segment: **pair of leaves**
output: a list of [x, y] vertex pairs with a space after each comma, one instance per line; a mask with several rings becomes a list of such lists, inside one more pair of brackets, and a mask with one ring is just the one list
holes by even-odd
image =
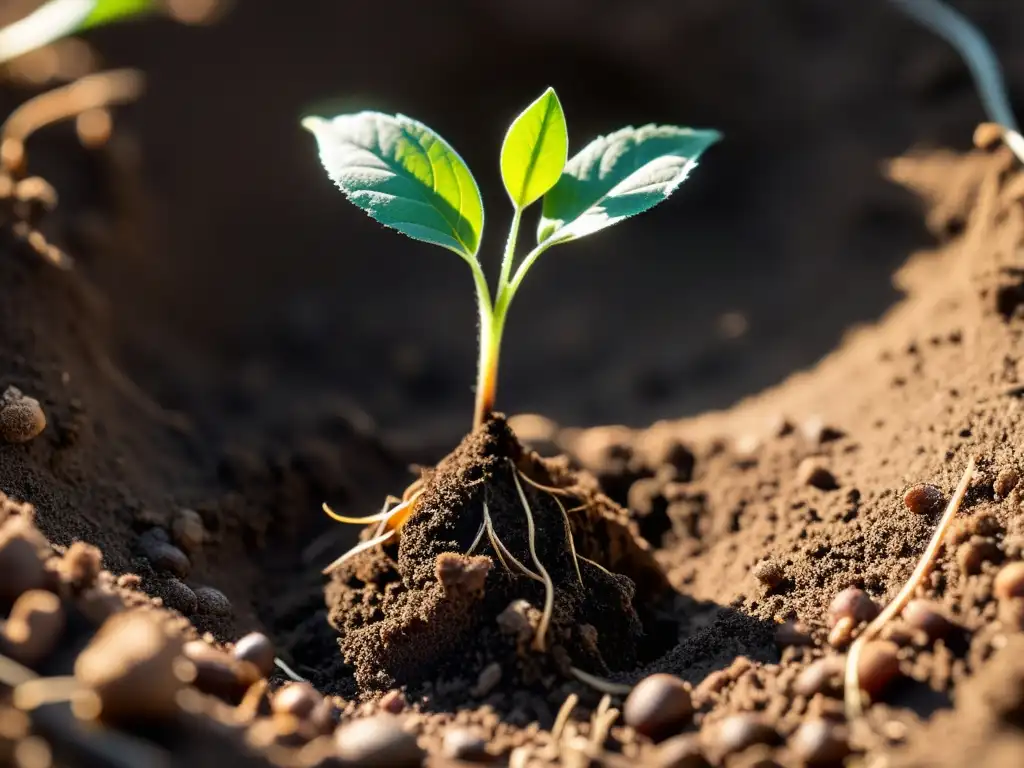
[[[544, 197], [537, 243], [563, 243], [600, 230], [647, 210], [668, 197], [685, 179], [701, 153], [719, 139], [719, 133], [668, 126], [629, 127], [594, 141], [566, 162], [568, 145], [564, 114], [553, 89], [549, 89], [514, 121], [506, 136], [501, 155], [502, 178], [514, 206], [519, 210]], [[381, 223], [411, 237], [448, 248], [468, 260], [475, 260], [482, 236], [484, 217], [479, 190], [466, 164], [450, 145], [423, 124], [401, 115], [363, 112], [327, 120], [313, 116], [302, 123], [316, 136], [322, 162], [330, 177], [349, 199]]]
[[49, 0], [30, 14], [0, 30], [0, 64], [54, 42], [59, 39], [76, 32], [153, 11], [157, 5], [157, 0]]

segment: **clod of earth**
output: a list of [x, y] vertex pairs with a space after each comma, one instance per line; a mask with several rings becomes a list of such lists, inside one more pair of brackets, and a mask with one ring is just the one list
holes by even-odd
[[[534, 684], [553, 672], [564, 677], [579, 673], [601, 676], [632, 668], [650, 655], [648, 631], [658, 599], [667, 592], [667, 580], [624, 512], [598, 491], [594, 480], [523, 449], [503, 418], [497, 416], [469, 435], [453, 453], [424, 475], [395, 541], [356, 550], [333, 570], [327, 592], [331, 623], [338, 630], [341, 652], [362, 688], [381, 691], [445, 674], [462, 677], [479, 675], [485, 667], [467, 668], [466, 648], [484, 648], [502, 673], [501, 684]], [[522, 599], [529, 603], [515, 614], [522, 618], [511, 632], [509, 607]], [[380, 538], [368, 528], [363, 544]]]
[[42, 433], [47, 424], [46, 417], [38, 400], [27, 396], [15, 387], [11, 386], [0, 397], [0, 440], [10, 443], [27, 443]]

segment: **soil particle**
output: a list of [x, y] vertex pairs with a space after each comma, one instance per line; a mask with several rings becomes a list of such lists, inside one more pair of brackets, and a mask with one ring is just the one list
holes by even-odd
[[235, 659], [227, 653], [213, 647], [202, 639], [185, 643], [183, 650], [184, 655], [195, 667], [194, 685], [198, 690], [218, 697], [231, 704], [238, 704], [250, 686], [259, 679], [260, 673], [253, 664]]
[[24, 592], [31, 590], [45, 589], [52, 583], [44, 562], [52, 552], [47, 541], [26, 518], [19, 516], [12, 516], [0, 525], [0, 604], [11, 604]]
[[1005, 467], [999, 471], [993, 484], [993, 491], [999, 497], [1004, 499], [1008, 497], [1013, 490], [1017, 487], [1020, 477], [1018, 470], [1013, 467]]
[[310, 716], [323, 699], [313, 686], [305, 682], [292, 682], [285, 685], [274, 694], [271, 700], [271, 705], [274, 712], [280, 714], [285, 714], [302, 719]]
[[65, 612], [58, 597], [50, 591], [32, 590], [21, 594], [15, 602], [3, 627], [2, 646], [7, 654], [24, 665], [34, 667], [53, 652], [59, 643], [66, 624]]
[[905, 493], [903, 499], [905, 507], [915, 514], [925, 515], [935, 513], [942, 510], [946, 502], [945, 495], [942, 490], [931, 484], [916, 484], [908, 489]]
[[386, 765], [395, 768], [418, 768], [426, 755], [418, 745], [416, 737], [402, 728], [401, 720], [387, 715], [380, 715], [354, 721], [340, 727], [335, 734], [337, 755], [345, 766], [365, 766]]
[[998, 600], [1007, 600], [1015, 598], [1024, 598], [1024, 562], [1017, 561], [1006, 565], [998, 571], [993, 583], [993, 592]]
[[70, 546], [61, 559], [59, 569], [64, 582], [70, 585], [75, 592], [80, 592], [93, 586], [102, 568], [102, 553], [98, 548], [84, 542], [76, 541]]
[[705, 757], [699, 736], [695, 734], [684, 734], [667, 739], [660, 744], [654, 754], [654, 761], [657, 768], [708, 768], [709, 764]]
[[916, 599], [909, 602], [903, 610], [902, 615], [907, 624], [914, 629], [923, 632], [927, 639], [931, 642], [949, 637], [957, 628], [934, 602], [922, 599]]
[[834, 656], [826, 656], [811, 663], [802, 670], [794, 681], [794, 692], [798, 694], [809, 698], [819, 693], [832, 696], [836, 695], [842, 690], [843, 674], [845, 662], [844, 657]]
[[768, 588], [773, 589], [779, 586], [786, 577], [784, 566], [777, 560], [771, 558], [760, 561], [754, 568], [753, 571], [755, 578]]
[[900, 672], [899, 649], [895, 643], [884, 641], [872, 641], [865, 644], [860, 657], [858, 667], [858, 674], [861, 689], [874, 698], [880, 696], [898, 676]]
[[38, 400], [27, 396], [15, 387], [11, 386], [6, 389], [0, 399], [0, 440], [15, 444], [29, 442], [41, 434], [47, 425], [46, 417]]
[[172, 577], [164, 580], [155, 590], [162, 598], [166, 607], [177, 611], [187, 616], [194, 615], [197, 611], [198, 600], [195, 592], [183, 582]]
[[846, 729], [841, 725], [822, 719], [814, 719], [802, 723], [788, 742], [793, 752], [809, 766], [839, 766], [850, 752], [849, 739]]
[[107, 722], [159, 720], [173, 716], [177, 710], [177, 695], [195, 676], [194, 666], [182, 659], [183, 642], [169, 632], [163, 620], [155, 614], [141, 611], [114, 614], [102, 626], [76, 660], [74, 669], [76, 679], [96, 695], [98, 704], [90, 714]]
[[801, 485], [810, 486], [826, 491], [831, 491], [839, 489], [839, 484], [835, 476], [822, 459], [815, 457], [808, 457], [801, 462], [797, 469], [796, 476], [797, 483]]
[[441, 753], [444, 757], [465, 762], [476, 763], [486, 763], [491, 761], [495, 758], [487, 750], [487, 741], [470, 729], [456, 727], [446, 731], [443, 738], [441, 749]]
[[191, 571], [191, 562], [182, 550], [172, 544], [161, 542], [147, 543], [143, 553], [154, 569], [159, 573], [168, 573], [180, 579], [187, 579]]
[[748, 713], [743, 713], [729, 716], [718, 724], [714, 731], [712, 749], [719, 760], [725, 757], [745, 750], [755, 745], [774, 745], [780, 742], [778, 733], [759, 716]]
[[196, 511], [189, 509], [180, 509], [176, 513], [172, 523], [172, 533], [175, 543], [187, 553], [194, 554], [200, 550], [205, 539], [206, 534], [202, 518]]
[[224, 593], [214, 587], [204, 586], [194, 590], [197, 600], [197, 610], [199, 614], [217, 617], [223, 617], [232, 615], [233, 609], [231, 602]]
[[275, 648], [273, 643], [264, 633], [254, 632], [246, 635], [236, 642], [233, 649], [234, 657], [240, 661], [251, 663], [263, 677], [269, 677], [275, 670]]
[[849, 587], [836, 595], [829, 606], [828, 613], [829, 625], [834, 627], [840, 620], [845, 619], [852, 621], [855, 626], [859, 624], [873, 620], [878, 614], [880, 610], [878, 606], [865, 591], [856, 587]]
[[972, 536], [970, 540], [960, 545], [956, 552], [957, 564], [962, 574], [969, 576], [980, 574], [986, 563], [998, 563], [1002, 558], [1002, 552], [995, 542], [981, 536]]

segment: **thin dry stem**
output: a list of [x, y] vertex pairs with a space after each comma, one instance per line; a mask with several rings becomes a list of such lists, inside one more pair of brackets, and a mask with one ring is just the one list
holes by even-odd
[[89, 75], [67, 85], [53, 89], [31, 99], [14, 110], [0, 127], [0, 167], [12, 175], [18, 176], [24, 170], [25, 160], [24, 143], [32, 133], [50, 124], [76, 116], [80, 113], [134, 100], [142, 93], [144, 83], [142, 73], [133, 69], [119, 69]]
[[578, 556], [579, 560], [581, 560], [601, 571], [605, 574], [609, 576], [614, 578], [615, 574], [614, 574], [603, 566], [598, 563], [597, 562], [583, 556]]
[[578, 703], [579, 699], [578, 694], [572, 693], [564, 701], [559, 710], [550, 732], [552, 740], [556, 742], [560, 740], [566, 726], [573, 711]]
[[486, 523], [482, 522], [473, 542], [466, 553], [467, 556], [472, 555], [480, 543], [484, 534], [487, 529]]
[[328, 575], [339, 567], [345, 562], [359, 554], [369, 550], [380, 544], [385, 543], [396, 535], [396, 531], [392, 530], [384, 534], [359, 543], [349, 550], [323, 569], [322, 574]]
[[845, 671], [845, 703], [848, 720], [852, 721], [863, 714], [863, 697], [860, 689], [859, 670], [859, 661], [863, 647], [871, 638], [875, 637], [885, 624], [900, 612], [927, 575], [939, 551], [946, 532], [960, 507], [970, 482], [975, 466], [974, 457], [970, 457], [957, 487], [950, 501], [914, 571], [895, 598], [870, 622], [859, 637], [853, 642], [848, 653]]
[[553, 495], [559, 495], [569, 497], [573, 497], [577, 495], [565, 489], [545, 485], [535, 481], [517, 468], [518, 473], [522, 479], [535, 488]]
[[607, 694], [615, 696], [624, 696], [629, 694], [632, 689], [632, 686], [616, 683], [600, 677], [593, 675], [575, 667], [570, 667], [570, 673], [579, 680], [594, 689]]
[[294, 670], [281, 659], [278, 657], [274, 657], [274, 664], [288, 677], [292, 680], [298, 682], [307, 682], [306, 679], [297, 674]]
[[485, 523], [490, 540], [504, 567], [511, 573], [511, 569], [506, 562], [506, 558], [512, 562], [523, 574], [541, 583], [545, 583], [544, 579], [539, 575], [527, 567], [512, 554], [500, 539], [494, 529], [492, 520], [490, 516], [489, 509], [486, 502], [484, 502], [483, 510]]
[[512, 476], [526, 515], [528, 530], [528, 538], [530, 553], [534, 563], [542, 577], [545, 588], [545, 602], [539, 627], [534, 639], [534, 646], [536, 650], [542, 651], [546, 650], [546, 635], [553, 611], [554, 591], [554, 584], [548, 572], [538, 557], [536, 550], [536, 531], [532, 512], [521, 483], [518, 478], [518, 472], [514, 471]]

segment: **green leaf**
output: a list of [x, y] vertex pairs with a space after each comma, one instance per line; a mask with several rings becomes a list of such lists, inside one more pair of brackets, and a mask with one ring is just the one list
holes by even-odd
[[76, 32], [151, 11], [156, 9], [156, 0], [49, 0], [28, 15], [0, 29], [0, 64], [47, 45]]
[[82, 24], [81, 28], [86, 29], [156, 10], [157, 6], [157, 0], [97, 0], [92, 11]]
[[626, 218], [643, 212], [663, 201], [683, 182], [703, 151], [720, 139], [720, 133], [712, 130], [696, 130], [672, 126], [647, 125], [639, 128], [627, 127], [607, 136], [598, 138], [569, 160], [559, 182], [545, 195], [541, 220], [538, 229], [538, 243], [546, 241], [567, 242], [611, 226]]
[[500, 162], [502, 177], [507, 191], [514, 205], [519, 209], [523, 209], [539, 199], [555, 185], [561, 175], [567, 161], [568, 143], [566, 123], [562, 107], [554, 90], [549, 87], [543, 94], [520, 114], [509, 128], [503, 143]]
[[351, 201], [379, 222], [415, 239], [442, 246], [473, 262], [479, 247], [484, 221], [482, 201], [476, 182], [463, 160], [448, 143], [426, 126], [406, 116], [364, 111], [327, 120], [317, 117], [306, 118], [302, 123], [317, 139], [321, 160], [330, 177]]

